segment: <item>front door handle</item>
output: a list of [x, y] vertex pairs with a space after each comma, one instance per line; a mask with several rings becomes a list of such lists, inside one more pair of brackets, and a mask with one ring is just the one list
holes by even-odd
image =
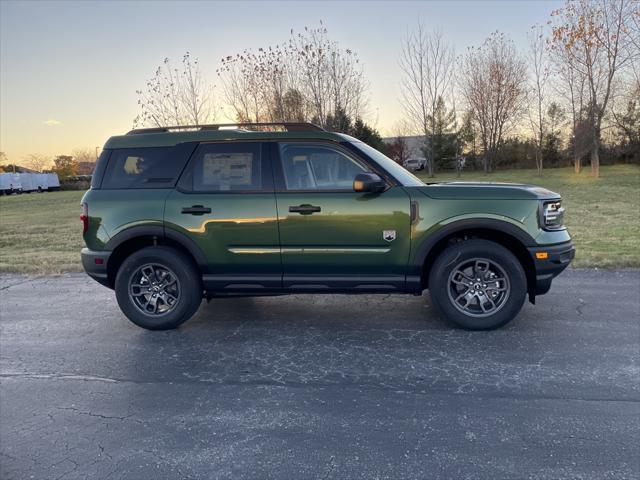
[[309, 215], [321, 211], [321, 206], [315, 206], [308, 204], [304, 204], [297, 206], [289, 206], [289, 213], [298, 213], [302, 215]]
[[211, 208], [205, 207], [201, 205], [194, 205], [190, 207], [184, 207], [181, 212], [181, 213], [185, 214], [200, 215], [211, 213]]

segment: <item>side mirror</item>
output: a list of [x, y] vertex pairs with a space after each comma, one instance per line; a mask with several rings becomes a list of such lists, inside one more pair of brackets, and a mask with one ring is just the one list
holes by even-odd
[[370, 193], [378, 193], [384, 191], [386, 187], [386, 185], [382, 178], [380, 178], [377, 174], [369, 173], [362, 173], [355, 176], [353, 184], [353, 190], [357, 192]]

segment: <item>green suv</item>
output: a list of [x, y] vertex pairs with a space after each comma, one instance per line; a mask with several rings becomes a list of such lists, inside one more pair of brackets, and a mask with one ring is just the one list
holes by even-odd
[[97, 163], [91, 186], [82, 201], [84, 248], [81, 255], [84, 268], [93, 279], [114, 290], [121, 310], [132, 322], [147, 329], [168, 329], [178, 327], [195, 313], [204, 297], [275, 295], [289, 293], [402, 293], [418, 295], [429, 288], [432, 304], [441, 315], [460, 327], [474, 330], [499, 328], [517, 316], [527, 296], [531, 302], [549, 290], [552, 279], [567, 267], [575, 253], [564, 222], [559, 194], [530, 185], [452, 182], [427, 185], [380, 152], [350, 136], [329, 132], [307, 123], [221, 125], [140, 129], [109, 139]]

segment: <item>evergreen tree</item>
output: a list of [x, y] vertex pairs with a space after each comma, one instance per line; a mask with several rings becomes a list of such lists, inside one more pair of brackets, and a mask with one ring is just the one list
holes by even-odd
[[447, 109], [444, 99], [440, 95], [437, 100], [432, 123], [435, 128], [431, 137], [431, 141], [434, 164], [439, 167], [443, 167], [452, 158], [457, 154], [456, 150], [455, 113], [453, 109]]

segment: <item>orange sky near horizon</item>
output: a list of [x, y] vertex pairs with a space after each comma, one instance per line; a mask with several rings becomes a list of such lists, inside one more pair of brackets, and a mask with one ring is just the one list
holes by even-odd
[[[400, 102], [400, 71], [397, 60], [404, 34], [420, 18], [428, 28], [439, 28], [460, 54], [470, 45], [479, 45], [492, 31], [502, 30], [524, 49], [528, 29], [535, 23], [544, 23], [560, 2], [443, 2], [308, 2], [302, 3], [278, 2], [179, 2], [168, 1], [116, 2], [39, 1], [21, 2], [3, 0], [0, 4], [0, 150], [6, 154], [9, 162], [21, 164], [30, 153], [52, 156], [71, 153], [76, 148], [100, 149], [109, 136], [127, 133], [138, 113], [136, 89], [141, 88], [165, 56], [178, 61], [186, 50], [199, 59], [204, 74], [214, 83], [220, 57], [250, 48], [279, 44], [287, 40], [291, 29], [302, 30], [305, 25], [317, 26], [321, 18], [328, 29], [330, 37], [359, 54], [370, 88], [369, 111], [365, 119], [387, 136], [404, 116]], [[232, 121], [224, 112], [216, 119], [220, 122]]]

